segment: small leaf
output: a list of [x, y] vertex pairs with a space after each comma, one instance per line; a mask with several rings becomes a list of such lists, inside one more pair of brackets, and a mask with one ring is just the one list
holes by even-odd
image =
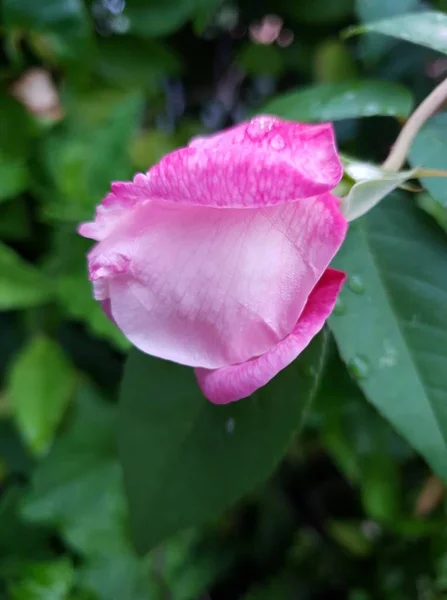
[[408, 117], [412, 107], [412, 100], [410, 92], [402, 86], [391, 82], [367, 80], [356, 80], [337, 83], [316, 85], [311, 87], [299, 89], [276, 97], [267, 104], [260, 112], [269, 113], [285, 118], [308, 122], [319, 121], [331, 121], [363, 117], [378, 116]]
[[[370, 179], [361, 180], [354, 184], [349, 193], [342, 201], [342, 211], [345, 217], [348, 221], [352, 221], [362, 216], [375, 206], [384, 198], [394, 190], [410, 179], [417, 176], [417, 169], [410, 171], [405, 171], [397, 173], [387, 173], [381, 172], [381, 175]], [[380, 173], [380, 168], [370, 167]], [[353, 164], [350, 172], [354, 173]], [[373, 175], [372, 169], [369, 175]], [[348, 167], [348, 174], [350, 174]]]
[[433, 11], [427, 11], [408, 14], [348, 28], [344, 33], [345, 37], [370, 32], [376, 32], [426, 47], [447, 54], [447, 15], [441, 12]]
[[353, 9], [354, 0], [339, 0], [335, 1], [321, 0], [301, 0], [293, 2], [285, 0], [283, 5], [285, 10], [300, 23], [323, 24], [338, 22], [348, 18]]
[[258, 75], [262, 74], [273, 75], [279, 75], [284, 68], [284, 62], [280, 49], [272, 45], [265, 45], [248, 42], [243, 46], [236, 59], [237, 64], [249, 75]]
[[39, 454], [46, 452], [51, 444], [57, 428], [71, 399], [75, 383], [75, 376], [71, 365], [58, 345], [51, 339], [40, 336], [30, 341], [26, 347], [16, 356], [9, 374], [9, 382], [6, 392], [8, 396], [19, 428], [24, 439], [34, 453]]
[[66, 600], [71, 589], [74, 583], [74, 568], [70, 561], [66, 558], [62, 558], [44, 562], [26, 562], [19, 564], [9, 586], [10, 600]]
[[62, 534], [72, 547], [89, 556], [98, 556], [106, 550], [111, 553], [118, 552], [123, 547], [125, 506], [121, 485], [122, 478], [116, 458], [115, 441], [115, 425], [116, 417], [114, 407], [102, 400], [94, 389], [83, 384], [77, 392], [70, 425], [65, 434], [57, 439], [48, 456], [41, 460], [33, 474], [31, 486], [22, 506], [23, 517], [32, 522], [38, 523], [57, 524]]
[[29, 307], [38, 305], [48, 300], [50, 296], [50, 289], [49, 285], [36, 269], [31, 265], [27, 263], [8, 246], [0, 244], [0, 310], [8, 310]]
[[162, 2], [147, 2], [147, 0], [128, 0], [125, 8], [123, 12], [123, 16], [129, 19], [129, 32], [142, 37], [146, 37], [164, 36], [177, 30], [198, 13], [205, 19], [216, 7], [220, 0], [165, 0]]
[[[447, 171], [447, 113], [440, 113], [429, 120], [419, 132], [414, 140], [409, 153], [409, 161], [412, 166], [433, 169], [437, 169]], [[433, 198], [443, 206], [447, 208], [447, 181], [445, 178], [423, 177], [421, 180], [424, 186], [430, 193]], [[447, 15], [446, 17], [446, 37], [447, 35]]]
[[96, 59], [94, 65], [94, 70], [104, 79], [117, 86], [127, 89], [132, 88], [139, 89], [143, 88], [153, 92], [159, 92], [160, 85], [165, 77], [176, 74], [180, 68], [179, 61], [175, 53], [169, 48], [153, 40], [138, 39], [127, 36], [121, 36], [117, 38], [100, 40]]
[[36, 50], [45, 58], [54, 58], [64, 61], [80, 61], [85, 58], [92, 42], [92, 30], [87, 10], [82, 0], [45, 0], [45, 2], [30, 2], [26, 0], [3, 0], [3, 16], [6, 28], [24, 30], [31, 35], [31, 40]]
[[415, 449], [422, 454], [431, 466], [442, 478], [447, 479], [447, 380], [444, 373], [447, 360], [447, 280], [446, 276], [447, 258], [444, 234], [412, 204], [410, 198], [396, 194], [351, 225], [347, 237], [333, 265], [349, 273], [349, 278], [341, 293], [339, 302], [343, 308], [330, 317], [329, 323], [335, 337], [340, 353], [367, 398], [410, 444]]
[[150, 357], [135, 350], [131, 353], [126, 368], [121, 393], [121, 417], [119, 421], [119, 444], [129, 502], [133, 537], [138, 551], [143, 553], [176, 531], [211, 519], [266, 478], [279, 460], [301, 422], [318, 384], [324, 358], [326, 333], [315, 340], [302, 357], [249, 398], [227, 406], [215, 406], [203, 397], [197, 385], [192, 369]]
[[15, 158], [13, 159], [0, 152], [0, 202], [13, 197], [25, 191], [28, 186], [29, 180], [28, 170], [24, 160], [19, 158]]
[[94, 127], [89, 123], [73, 118], [45, 138], [42, 150], [42, 157], [52, 185], [48, 186], [50, 193], [42, 193], [43, 210], [45, 217], [63, 221], [80, 221], [92, 218], [95, 206], [108, 191], [112, 180], [127, 179], [132, 173], [128, 148], [129, 144], [136, 132], [141, 115], [143, 97], [139, 92], [119, 96], [117, 102], [112, 102], [112, 107], [107, 106], [107, 117]]

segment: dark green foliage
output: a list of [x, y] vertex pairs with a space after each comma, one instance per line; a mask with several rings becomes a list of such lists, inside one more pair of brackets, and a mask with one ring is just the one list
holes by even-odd
[[[444, 486], [447, 479], [447, 178], [422, 178], [416, 194], [401, 189], [354, 223], [334, 264], [350, 275], [328, 326], [290, 367], [249, 399], [226, 407], [210, 405], [200, 394], [192, 370], [132, 352], [126, 364], [129, 345], [92, 298], [84, 261], [91, 244], [76, 234], [77, 222], [89, 219], [113, 180], [128, 179], [198, 134], [209, 133], [263, 110], [300, 121], [334, 120], [340, 149], [355, 160], [383, 163], [404, 120], [445, 74], [447, 5], [444, 0], [261, 0], [2, 0], [0, 45], [0, 598], [22, 600], [440, 600], [447, 595], [447, 543]], [[447, 122], [445, 108], [418, 133], [409, 155], [409, 167], [447, 170]], [[26, 108], [17, 91], [27, 76], [46, 73], [54, 83], [56, 101], [51, 108]], [[252, 41], [248, 26], [273, 13], [283, 18], [283, 37], [267, 46]]]

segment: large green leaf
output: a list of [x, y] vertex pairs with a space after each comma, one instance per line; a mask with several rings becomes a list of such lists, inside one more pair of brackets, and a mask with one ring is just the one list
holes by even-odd
[[361, 219], [352, 224], [347, 238], [334, 264], [348, 273], [350, 279], [341, 294], [338, 307], [329, 322], [342, 356], [368, 399], [426, 459], [434, 470], [447, 480], [447, 381], [444, 368], [447, 363], [447, 249], [443, 233], [414, 207], [406, 196], [395, 196], [387, 199]]
[[200, 392], [192, 369], [150, 357], [135, 350], [131, 353], [125, 372], [121, 393], [121, 417], [119, 423], [120, 451], [129, 501], [133, 537], [138, 550], [142, 553], [178, 530], [210, 520], [268, 476], [280, 458], [301, 421], [318, 384], [324, 355], [325, 335], [317, 339], [301, 358], [248, 399], [225, 406], [215, 406], [205, 399]]
[[[419, 5], [419, 0], [394, 0], [390, 3], [389, 0], [356, 0], [356, 12], [361, 22], [367, 24], [370, 22], [377, 21], [381, 19], [388, 19], [397, 15], [405, 14], [416, 9]], [[393, 45], [394, 41], [375, 34], [365, 36], [362, 43], [363, 54], [367, 60], [376, 60], [387, 54]]]
[[[412, 146], [409, 153], [409, 160], [413, 167], [422, 167], [432, 169], [437, 169], [447, 171], [447, 113], [440, 113], [429, 120], [420, 131], [413, 142]], [[422, 178], [423, 185], [430, 193], [432, 197], [444, 206], [447, 206], [447, 178], [426, 177], [428, 178]]]
[[85, 58], [91, 42], [91, 27], [89, 17], [84, 2], [80, 0], [49, 0], [33, 2], [26, 0], [3, 0], [3, 15], [5, 24], [8, 28], [22, 30], [32, 35], [32, 41], [45, 57], [54, 57], [62, 60], [79, 61]]
[[56, 429], [65, 411], [73, 393], [75, 382], [74, 372], [70, 363], [57, 343], [46, 337], [40, 336], [31, 340], [29, 344], [16, 356], [11, 368], [7, 392], [19, 428], [26, 442], [35, 453], [39, 454], [45, 452], [51, 444]]
[[389, 82], [368, 80], [356, 80], [330, 84], [323, 84], [305, 88], [279, 95], [268, 103], [260, 112], [270, 113], [285, 118], [309, 122], [318, 121], [328, 121], [381, 115], [403, 117], [409, 116], [412, 106], [412, 100], [410, 92], [400, 85]]
[[22, 308], [34, 306], [45, 302], [50, 296], [51, 291], [48, 283], [33, 266], [27, 263], [8, 246], [0, 244], [0, 310], [6, 310]]
[[441, 12], [431, 11], [413, 13], [352, 27], [346, 30], [345, 35], [347, 36], [369, 32], [379, 33], [410, 42], [447, 54], [447, 37], [446, 33], [447, 23], [447, 15]]

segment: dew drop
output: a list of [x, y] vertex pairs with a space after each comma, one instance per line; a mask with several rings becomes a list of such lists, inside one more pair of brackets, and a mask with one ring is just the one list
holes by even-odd
[[357, 275], [352, 275], [348, 280], [348, 288], [353, 292], [357, 294], [363, 294], [365, 290], [365, 287], [363, 282], [361, 278]]
[[272, 129], [276, 121], [276, 119], [272, 117], [265, 117], [256, 117], [251, 120], [247, 126], [246, 131], [247, 136], [253, 141], [259, 141], [265, 138], [265, 137]]
[[228, 434], [232, 434], [234, 432], [235, 424], [235, 420], [234, 418], [230, 418], [226, 421], [225, 426], [226, 431]]
[[364, 379], [368, 376], [369, 372], [369, 365], [366, 358], [360, 355], [358, 355], [351, 359], [348, 363], [348, 368], [351, 374], [357, 379]]
[[285, 148], [285, 142], [283, 138], [278, 134], [273, 137], [270, 142], [270, 146], [274, 149], [277, 150], [281, 150]]
[[335, 306], [333, 312], [334, 315], [339, 316], [345, 314], [346, 310], [346, 307], [344, 302], [339, 296], [336, 301]]

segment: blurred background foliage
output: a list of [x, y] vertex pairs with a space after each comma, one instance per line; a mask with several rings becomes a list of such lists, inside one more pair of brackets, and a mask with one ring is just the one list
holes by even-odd
[[[272, 476], [254, 470], [243, 499], [217, 516], [204, 512], [203, 522], [177, 532], [191, 517], [163, 525], [163, 494], [148, 496], [147, 518], [162, 523], [160, 538], [169, 537], [141, 556], [133, 549], [116, 439], [123, 419], [131, 436], [136, 423], [117, 417], [117, 392], [128, 344], [92, 298], [84, 260], [90, 243], [76, 235], [77, 222], [90, 219], [112, 180], [127, 179], [198, 134], [215, 131], [263, 110], [302, 121], [334, 120], [341, 150], [362, 160], [382, 162], [409, 112], [447, 73], [445, 30], [430, 31], [420, 46], [402, 40], [402, 29], [388, 37], [374, 33], [342, 40], [340, 31], [365, 23], [421, 10], [447, 11], [446, 0], [91, 0], [3, 0], [1, 17], [0, 274], [0, 492], [0, 596], [14, 600], [268, 600], [284, 599], [439, 600], [447, 595], [447, 534], [443, 483], [410, 446], [412, 432], [387, 413], [388, 391], [403, 373], [391, 371], [391, 379], [365, 382], [368, 360], [360, 355], [348, 361], [353, 336], [362, 336], [340, 320], [331, 325], [348, 373], [327, 328], [299, 362], [302, 395], [292, 388], [289, 403], [302, 429]], [[403, 221], [410, 238], [424, 239], [429, 266], [425, 289], [432, 291], [446, 264], [440, 262], [447, 224], [447, 188], [443, 179], [423, 181], [426, 191], [415, 194], [401, 192], [388, 202], [398, 211], [396, 221], [379, 210], [362, 233], [374, 232], [386, 222], [389, 231], [398, 232]], [[409, 159], [412, 164], [447, 170], [447, 124], [445, 112], [430, 122], [417, 139]], [[427, 428], [414, 444], [438, 472], [447, 471], [445, 446], [439, 451]], [[163, 449], [153, 442], [141, 456], [125, 455], [140, 480]], [[285, 446], [295, 426], [278, 420], [270, 403], [271, 435]], [[414, 318], [412, 302], [431, 304], [429, 296], [412, 299], [411, 290], [392, 288], [391, 295]], [[362, 281], [354, 279], [336, 310], [340, 316], [362, 293]], [[222, 416], [228, 434], [237, 433], [244, 409], [238, 407]], [[446, 367], [437, 354], [428, 368], [433, 388]], [[406, 261], [413, 251], [401, 241], [401, 253], [376, 245], [379, 263], [385, 250]], [[382, 367], [394, 367], [393, 346], [381, 350]], [[362, 252], [360, 243], [347, 249], [341, 259], [355, 262]], [[384, 308], [386, 332], [403, 317]], [[251, 431], [261, 450], [270, 428]], [[388, 417], [405, 439], [366, 401], [364, 394]], [[173, 380], [172, 397], [182, 396], [181, 382]], [[438, 426], [447, 438], [445, 403], [443, 420]], [[237, 437], [231, 469], [237, 470]], [[412, 380], [409, 374], [406, 399], [410, 400]], [[430, 338], [432, 353], [443, 350]], [[416, 439], [418, 406], [412, 425]], [[153, 421], [154, 430], [165, 427], [162, 421]], [[372, 305], [384, 298], [371, 296]]]

